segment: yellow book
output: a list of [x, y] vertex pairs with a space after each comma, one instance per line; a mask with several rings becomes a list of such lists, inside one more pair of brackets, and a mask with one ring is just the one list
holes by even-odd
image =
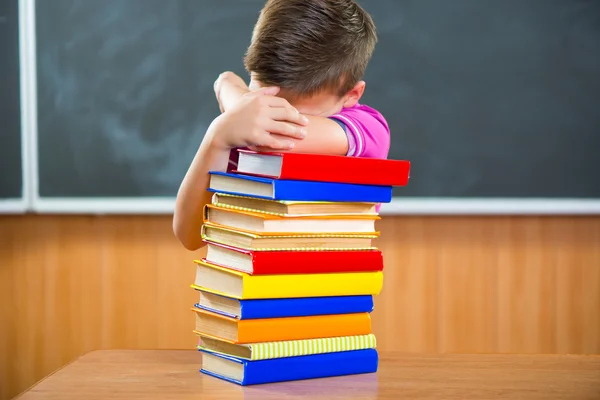
[[308, 274], [253, 275], [217, 266], [203, 259], [194, 261], [197, 265], [196, 279], [191, 288], [238, 299], [286, 298], [335, 296], [366, 295], [377, 295], [381, 291], [383, 283], [383, 275], [382, 271], [372, 272], [330, 273]]
[[311, 339], [294, 340], [245, 344], [235, 344], [208, 336], [202, 335], [199, 331], [194, 332], [199, 336], [198, 349], [220, 354], [227, 355], [252, 361], [297, 356], [328, 353], [376, 348], [376, 339], [374, 334]]

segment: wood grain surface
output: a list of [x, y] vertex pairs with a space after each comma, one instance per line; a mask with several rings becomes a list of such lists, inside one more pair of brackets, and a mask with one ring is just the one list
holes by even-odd
[[19, 400], [120, 399], [188, 399], [217, 400], [250, 399], [265, 400], [306, 399], [465, 399], [561, 399], [594, 400], [600, 398], [600, 356], [470, 355], [433, 355], [429, 356], [392, 353], [382, 353], [378, 373], [241, 387], [200, 373], [200, 354], [195, 351], [126, 351], [112, 350], [89, 353], [47, 378], [20, 397]]

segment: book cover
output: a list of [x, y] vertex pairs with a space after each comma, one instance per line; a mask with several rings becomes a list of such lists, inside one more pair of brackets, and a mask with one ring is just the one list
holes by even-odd
[[374, 334], [367, 335], [347, 336], [339, 337], [310, 339], [242, 344], [233, 344], [217, 339], [199, 335], [198, 345], [198, 349], [230, 356], [251, 361], [307, 355], [359, 350], [371, 348], [376, 348], [376, 338]]
[[369, 313], [325, 315], [297, 317], [239, 320], [196, 308], [192, 308], [196, 315], [196, 326], [195, 333], [206, 336], [220, 339], [232, 343], [251, 343], [290, 340], [322, 338], [329, 337], [362, 335], [371, 334], [371, 321]]
[[281, 274], [303, 274], [349, 272], [382, 271], [384, 267], [382, 252], [378, 250], [326, 250], [298, 251], [294, 250], [280, 251], [256, 251], [243, 249], [205, 240], [209, 245], [209, 250], [206, 259], [213, 264], [242, 271], [254, 275]]
[[[203, 366], [200, 372], [241, 385], [251, 385], [278, 382], [309, 379], [376, 372], [378, 367], [378, 354], [376, 349], [366, 349], [351, 351], [321, 354], [265, 360], [249, 361], [214, 353], [203, 351]], [[237, 364], [238, 368], [233, 365], [229, 368], [219, 368], [220, 364]]]
[[[411, 162], [406, 160], [379, 159], [362, 157], [350, 157], [330, 155], [286, 152], [256, 152], [248, 150], [239, 149], [238, 173], [250, 174], [280, 179], [293, 180], [333, 182], [374, 185], [395, 186], [406, 186], [409, 179]], [[264, 173], [270, 170], [272, 174]]]
[[365, 214], [377, 214], [376, 203], [338, 202], [308, 201], [286, 201], [272, 200], [253, 197], [233, 195], [222, 193], [214, 193], [212, 197], [211, 203], [218, 206], [226, 208], [238, 209], [246, 211], [259, 212], [282, 216], [305, 215], [342, 215]]
[[241, 300], [232, 298], [228, 298], [220, 295], [212, 294], [214, 296], [223, 297], [223, 300], [238, 303], [235, 311], [227, 311], [220, 309], [218, 304], [211, 304], [208, 302], [205, 304], [196, 303], [195, 307], [234, 318], [243, 319], [281, 318], [285, 317], [342, 314], [362, 313], [365, 312], [369, 313], [373, 311], [374, 304], [373, 297], [369, 295], [355, 296], [340, 296], [318, 297], [294, 298], [266, 299]]
[[219, 210], [226, 213], [249, 216], [264, 220], [273, 220], [277, 221], [284, 220], [313, 220], [317, 221], [334, 219], [345, 220], [380, 220], [381, 218], [376, 214], [355, 214], [333, 215], [322, 214], [306, 215], [279, 215], [261, 212], [259, 211], [245, 210], [240, 208], [224, 207], [212, 204], [206, 204], [204, 211], [205, 221], [208, 221], [207, 214], [211, 210]]
[[382, 271], [363, 272], [269, 275], [252, 275], [238, 271], [214, 265], [204, 260], [194, 260], [197, 266], [196, 278], [192, 288], [239, 299], [259, 299], [339, 296], [368, 295], [376, 295], [380, 293], [383, 283], [383, 275]]
[[[215, 192], [276, 200], [299, 201], [359, 202], [388, 203], [392, 200], [392, 186], [370, 185], [361, 185], [341, 183], [274, 179], [214, 171], [210, 171], [211, 179], [208, 191]], [[254, 188], [249, 189], [250, 193], [245, 193], [237, 188], [235, 181], [252, 181], [262, 188], [256, 192]], [[215, 176], [220, 176], [221, 180], [216, 181], [211, 178]]]
[[216, 206], [208, 203], [204, 208], [204, 221], [240, 229], [252, 230], [260, 232], [285, 233], [313, 233], [330, 232], [339, 233], [354, 232], [371, 233], [375, 232], [375, 221], [380, 220], [379, 215], [369, 214], [337, 215], [287, 216], [280, 216], [258, 212], [254, 212]]
[[348, 250], [365, 250], [376, 249], [372, 244], [372, 240], [380, 237], [380, 232], [360, 233], [356, 232], [340, 233], [322, 232], [318, 233], [271, 233], [267, 232], [263, 233], [247, 230], [234, 228], [210, 222], [206, 222], [202, 225], [201, 232], [202, 239], [242, 249], [263, 251], [337, 250], [341, 249]]

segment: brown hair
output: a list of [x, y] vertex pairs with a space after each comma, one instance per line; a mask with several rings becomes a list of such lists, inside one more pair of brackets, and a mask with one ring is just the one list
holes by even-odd
[[252, 40], [244, 59], [246, 69], [255, 74], [256, 79], [264, 85], [277, 86], [299, 96], [310, 96], [325, 89], [330, 90], [343, 97], [362, 77], [373, 52], [377, 39], [375, 26], [369, 14], [353, 0], [268, 0], [261, 12], [253, 31]]

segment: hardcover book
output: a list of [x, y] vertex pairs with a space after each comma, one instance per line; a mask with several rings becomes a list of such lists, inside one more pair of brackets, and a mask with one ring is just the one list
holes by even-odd
[[316, 201], [339, 202], [358, 202], [389, 203], [392, 198], [392, 186], [368, 185], [361, 185], [342, 183], [290, 180], [283, 180], [220, 172], [211, 170], [210, 175], [209, 191], [235, 195], [255, 197], [266, 199], [292, 201]]
[[198, 349], [251, 361], [307, 355], [359, 350], [372, 348], [376, 348], [376, 338], [372, 333], [367, 335], [349, 336], [338, 337], [296, 340], [245, 344], [234, 344], [214, 338], [203, 336], [199, 336]]
[[316, 297], [271, 299], [263, 299], [241, 300], [199, 290], [199, 300], [194, 307], [238, 319], [253, 319], [319, 315], [359, 313], [365, 312], [370, 313], [373, 309], [373, 297], [369, 295], [355, 296], [338, 296]]
[[223, 208], [209, 204], [204, 209], [204, 222], [209, 221], [213, 223], [238, 229], [264, 233], [318, 233], [323, 232], [342, 233], [349, 232], [370, 233], [375, 232], [375, 221], [380, 219], [378, 215], [361, 214], [355, 215], [333, 216], [324, 215], [314, 216], [303, 216], [283, 217], [269, 214]]
[[280, 179], [348, 183], [374, 185], [404, 186], [408, 183], [410, 171], [410, 161], [327, 155], [320, 154], [264, 152], [255, 152], [247, 150], [238, 150], [239, 155], [237, 172]]
[[196, 308], [192, 308], [196, 315], [196, 326], [195, 333], [201, 335], [220, 339], [232, 343], [250, 343], [319, 338], [343, 336], [365, 335], [371, 333], [371, 322], [370, 313], [343, 314], [296, 317], [240, 320]]
[[225, 208], [230, 208], [256, 212], [260, 212], [283, 216], [288, 215], [336, 215], [359, 214], [377, 214], [375, 203], [332, 202], [314, 201], [283, 201], [233, 195], [222, 193], [215, 193], [212, 198], [212, 204]]
[[378, 352], [374, 349], [360, 350], [292, 357], [265, 360], [249, 361], [220, 354], [203, 351], [201, 372], [215, 377], [241, 385], [249, 385], [337, 376], [370, 373], [376, 372], [378, 367]]
[[202, 227], [201, 235], [204, 240], [227, 245], [242, 249], [262, 251], [313, 250], [361, 250], [376, 249], [372, 245], [372, 240], [379, 237], [379, 232], [365, 233], [324, 233], [324, 232], [309, 234], [275, 233], [262, 233], [237, 229], [209, 222], [205, 222]]
[[254, 299], [287, 298], [337, 296], [370, 295], [377, 295], [381, 290], [383, 283], [383, 275], [382, 271], [335, 273], [305, 274], [252, 275], [212, 264], [203, 259], [193, 261], [197, 264], [196, 278], [192, 288], [229, 297], [240, 299]]
[[241, 271], [253, 275], [280, 274], [302, 274], [348, 272], [382, 271], [384, 266], [382, 253], [378, 250], [326, 250], [322, 251], [312, 250], [257, 251], [247, 250], [208, 241], [206, 260], [213, 264]]

